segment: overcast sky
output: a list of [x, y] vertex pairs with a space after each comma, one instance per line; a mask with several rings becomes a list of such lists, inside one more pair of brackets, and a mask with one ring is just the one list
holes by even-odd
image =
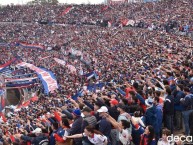
[[[104, 0], [59, 0], [60, 3], [74, 3], [78, 4], [87, 3], [89, 2], [93, 4], [98, 4], [104, 2]], [[0, 4], [3, 5], [12, 4], [10, 3], [19, 4], [23, 4], [21, 3], [25, 4], [29, 1], [32, 1], [30, 0], [0, 0]]]

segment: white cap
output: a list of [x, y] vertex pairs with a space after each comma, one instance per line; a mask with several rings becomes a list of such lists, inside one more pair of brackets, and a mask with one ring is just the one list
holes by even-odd
[[46, 115], [50, 115], [50, 112], [47, 112]]
[[31, 132], [33, 133], [42, 133], [42, 129], [40, 128], [36, 128], [36, 129]]
[[96, 111], [98, 112], [108, 112], [108, 110], [106, 106], [102, 106], [99, 110]]

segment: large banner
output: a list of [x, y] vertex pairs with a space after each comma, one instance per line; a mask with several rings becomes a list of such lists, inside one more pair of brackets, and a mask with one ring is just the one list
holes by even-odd
[[22, 62], [17, 65], [23, 67], [28, 67], [30, 69], [34, 71], [38, 74], [38, 78], [41, 80], [44, 87], [44, 93], [47, 94], [50, 92], [52, 92], [58, 88], [58, 85], [56, 79], [54, 75], [51, 71], [46, 70], [42, 68], [39, 68], [35, 66], [32, 64], [31, 64], [24, 62]]

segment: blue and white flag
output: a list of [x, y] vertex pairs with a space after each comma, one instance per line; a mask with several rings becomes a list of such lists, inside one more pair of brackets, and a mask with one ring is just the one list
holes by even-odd
[[38, 76], [38, 77], [41, 81], [44, 87], [44, 93], [47, 94], [50, 92], [54, 92], [54, 90], [58, 89], [58, 84], [54, 75], [52, 72], [42, 68], [39, 68], [33, 65], [34, 64], [25, 63], [27, 62], [22, 62], [18, 64], [18, 66], [25, 67], [27, 67], [32, 70], [36, 72]]
[[87, 81], [88, 80], [94, 77], [96, 79], [98, 79], [98, 76], [96, 72], [94, 71], [92, 72], [84, 75], [87, 77]]

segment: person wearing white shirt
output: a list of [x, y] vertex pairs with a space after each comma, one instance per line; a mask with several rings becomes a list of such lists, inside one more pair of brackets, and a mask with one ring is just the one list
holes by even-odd
[[159, 139], [157, 145], [174, 145], [174, 142], [171, 141], [171, 142], [167, 140], [168, 136], [171, 135], [170, 129], [169, 131], [166, 127], [165, 129], [162, 130], [162, 138]]
[[95, 145], [107, 145], [108, 141], [106, 136], [103, 135], [98, 131], [93, 128], [94, 127], [88, 126], [84, 129], [84, 133], [80, 134], [77, 134], [69, 136], [64, 136], [63, 140], [64, 139], [65, 140], [67, 138], [81, 138], [86, 136], [91, 143]]

